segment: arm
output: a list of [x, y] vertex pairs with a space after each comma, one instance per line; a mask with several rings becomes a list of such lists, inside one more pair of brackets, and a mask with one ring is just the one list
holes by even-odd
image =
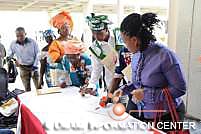
[[64, 49], [63, 52], [61, 52], [62, 50], [62, 48], [58, 45], [57, 41], [53, 41], [49, 47], [48, 53], [50, 57], [53, 62], [59, 62], [62, 58], [61, 53], [63, 53], [64, 53]]
[[122, 52], [123, 49], [121, 49], [119, 53], [119, 57], [118, 64], [115, 69], [115, 73], [114, 78], [113, 78], [109, 87], [109, 92], [111, 93], [115, 93], [113, 92], [119, 88], [119, 85], [123, 77], [124, 77], [122, 71], [126, 66], [126, 64], [124, 60], [124, 58], [122, 54], [123, 50]]
[[161, 65], [162, 72], [163, 72], [165, 77], [166, 77], [168, 84], [168, 89], [169, 89], [171, 94], [173, 98], [177, 98], [185, 94], [186, 92], [186, 84], [183, 73], [182, 74], [181, 67], [178, 60], [173, 52], [167, 52], [163, 58], [163, 61]]
[[112, 93], [113, 94], [115, 90], [117, 90], [119, 87], [119, 85], [122, 79], [120, 78], [113, 78], [109, 87], [109, 93]]
[[35, 54], [35, 58], [34, 62], [33, 67], [37, 67], [38, 66], [39, 58], [39, 50], [38, 45], [33, 39], [34, 49]]
[[92, 88], [95, 89], [96, 88], [96, 84], [99, 80], [100, 79], [103, 68], [103, 66], [101, 62], [99, 61], [98, 60], [94, 55], [91, 56], [92, 62], [92, 68], [91, 79], [90, 77], [88, 88]]
[[46, 64], [47, 62], [46, 61], [46, 57], [45, 59], [41, 59], [40, 61], [41, 65], [40, 70], [40, 79], [39, 86], [40, 88], [42, 84], [43, 86], [43, 77], [45, 73]]
[[133, 83], [129, 83], [119, 88], [120, 89], [122, 90], [124, 94], [129, 95], [131, 95], [131, 92], [136, 89], [136, 88]]
[[124, 85], [119, 88], [117, 88], [119, 89], [115, 91], [113, 95], [119, 97], [123, 95], [123, 94], [128, 95], [133, 95], [133, 91], [136, 89], [133, 83], [129, 83], [125, 85]]

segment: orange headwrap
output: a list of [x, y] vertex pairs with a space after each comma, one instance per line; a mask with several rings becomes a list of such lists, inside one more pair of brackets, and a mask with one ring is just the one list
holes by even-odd
[[60, 27], [62, 26], [66, 23], [70, 25], [71, 31], [73, 28], [73, 22], [72, 18], [68, 12], [64, 11], [63, 11], [59, 13], [55, 16], [51, 18], [50, 23], [52, 26], [58, 29], [62, 28]]
[[85, 50], [86, 52], [86, 48], [83, 43], [84, 42], [79, 41], [75, 39], [71, 39], [73, 40], [64, 41], [60, 41], [54, 40], [51, 44], [48, 51], [49, 55], [53, 62], [57, 61], [57, 60], [65, 54], [79, 54], [84, 52]]
[[86, 48], [83, 43], [84, 42], [77, 41], [79, 40], [71, 39], [73, 40], [68, 40], [68, 41], [67, 45], [64, 45], [64, 48], [65, 54], [77, 54], [82, 53], [87, 50], [86, 49]]

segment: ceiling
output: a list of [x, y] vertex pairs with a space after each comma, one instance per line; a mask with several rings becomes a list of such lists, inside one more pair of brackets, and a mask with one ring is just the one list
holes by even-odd
[[[88, 2], [88, 0], [0, 0], [0, 11], [46, 11], [51, 12], [55, 11], [66, 10], [72, 12], [81, 12], [85, 9]], [[135, 8], [134, 3], [140, 2], [140, 9], [141, 13], [149, 11], [158, 13], [160, 15], [167, 15], [167, 11], [168, 7], [167, 4], [168, 0], [126, 0], [130, 3], [125, 2], [125, 0], [124, 0], [124, 4], [127, 3], [124, 7], [125, 14], [126, 13], [130, 13], [135, 11]], [[93, 11], [97, 13], [116, 13], [117, 11], [117, 3], [116, 5], [117, 0], [94, 0], [93, 3]], [[161, 1], [165, 1], [166, 3], [161, 3]]]

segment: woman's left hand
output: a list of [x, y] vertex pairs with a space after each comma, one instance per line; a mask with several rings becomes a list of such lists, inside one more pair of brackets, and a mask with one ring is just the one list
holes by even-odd
[[139, 101], [143, 100], [144, 96], [144, 91], [141, 87], [140, 89], [137, 89], [131, 92], [131, 94], [133, 95], [132, 99], [134, 100], [135, 103], [141, 102]]

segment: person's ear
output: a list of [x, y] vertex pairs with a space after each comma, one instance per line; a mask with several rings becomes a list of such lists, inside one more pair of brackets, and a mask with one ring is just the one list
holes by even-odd
[[133, 45], [134, 44], [138, 49], [139, 45], [139, 42], [137, 41], [139, 41], [137, 37], [133, 36], [134, 37], [130, 37], [132, 38], [130, 39]]
[[27, 34], [28, 33], [25, 33], [25, 37]]
[[134, 37], [130, 37], [130, 39], [133, 43], [137, 43], [138, 40], [137, 37], [133, 36]]

